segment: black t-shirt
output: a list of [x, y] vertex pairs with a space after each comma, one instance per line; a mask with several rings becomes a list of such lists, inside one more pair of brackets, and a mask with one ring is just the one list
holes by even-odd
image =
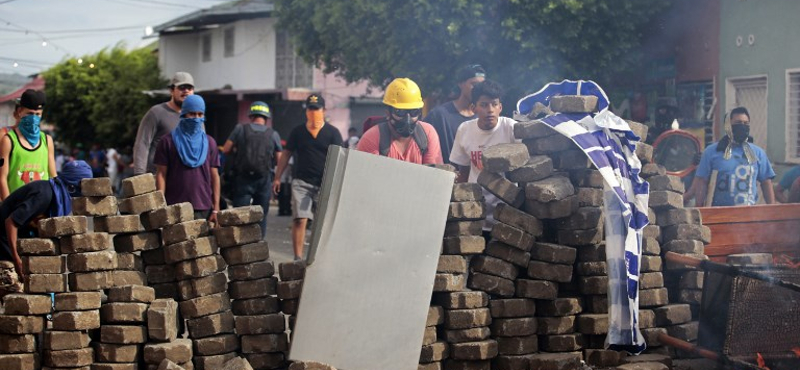
[[292, 152], [295, 157], [294, 172], [294, 177], [316, 186], [321, 186], [328, 146], [333, 145], [342, 146], [343, 141], [339, 130], [329, 124], [325, 124], [320, 130], [316, 138], [313, 138], [304, 123], [294, 128], [291, 132], [287, 141], [286, 149]]
[[464, 116], [459, 113], [453, 101], [451, 101], [435, 107], [425, 118], [424, 121], [432, 125], [436, 131], [439, 137], [441, 150], [444, 163], [450, 163], [449, 158], [453, 146], [455, 135], [460, 125], [465, 121], [477, 118], [477, 115], [468, 116]]
[[41, 215], [48, 216], [54, 198], [54, 193], [49, 181], [41, 180], [32, 182], [18, 189], [12, 193], [4, 200], [0, 206], [0, 219], [4, 223], [0, 228], [0, 260], [4, 260], [8, 261], [12, 260], [11, 250], [6, 233], [5, 226], [5, 220], [10, 217], [19, 228], [18, 233], [19, 237], [27, 237], [35, 235], [35, 229], [28, 224], [37, 216]]

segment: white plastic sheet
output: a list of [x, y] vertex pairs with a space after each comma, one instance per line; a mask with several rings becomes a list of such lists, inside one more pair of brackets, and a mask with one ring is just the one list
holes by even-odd
[[418, 363], [454, 178], [449, 172], [337, 147], [330, 147], [310, 253], [310, 264], [307, 269], [289, 359], [324, 362], [338, 368], [350, 370], [417, 370]]

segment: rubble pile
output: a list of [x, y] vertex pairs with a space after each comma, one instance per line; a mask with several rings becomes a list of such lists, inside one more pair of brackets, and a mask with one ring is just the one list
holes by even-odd
[[[585, 154], [570, 140], [538, 120], [516, 124], [515, 135], [522, 143], [497, 145], [483, 150], [483, 168], [477, 184], [455, 184], [438, 268], [431, 309], [420, 360], [420, 369], [470, 370], [544, 368], [579, 369], [581, 361], [596, 367], [612, 367], [645, 360], [655, 367], [670, 366], [674, 351], [658, 343], [657, 336], [662, 332], [689, 341], [696, 341], [698, 324], [694, 319], [700, 299], [703, 275], [688, 268], [664, 263], [663, 252], [672, 251], [703, 258], [703, 246], [710, 238], [708, 228], [702, 225], [698, 210], [683, 209], [682, 194], [684, 190], [680, 179], [666, 174], [664, 168], [652, 163], [652, 146], [642, 143], [637, 144], [636, 154], [645, 165], [641, 175], [651, 183], [649, 224], [644, 231], [640, 271], [640, 329], [648, 345], [647, 356], [627, 357], [622, 353], [604, 349], [608, 325], [608, 281], [604, 237], [603, 178]], [[591, 112], [594, 108], [591, 97], [555, 97], [550, 107], [559, 112]], [[492, 213], [494, 221], [488, 244], [481, 234], [487, 212], [481, 187], [502, 200]], [[630, 121], [636, 135], [646, 137], [646, 126]]]

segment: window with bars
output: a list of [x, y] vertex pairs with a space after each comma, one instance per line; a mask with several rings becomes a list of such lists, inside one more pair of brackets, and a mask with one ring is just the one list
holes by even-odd
[[303, 61], [296, 53], [290, 35], [285, 32], [278, 30], [276, 33], [276, 87], [281, 88], [302, 87], [311, 88], [313, 83], [313, 71], [312, 67]]
[[201, 45], [202, 61], [207, 62], [211, 61], [211, 51], [212, 45], [211, 40], [212, 42], [211, 33], [203, 34], [201, 40]]
[[235, 53], [235, 27], [232, 26], [224, 29], [224, 57], [233, 57]]
[[786, 130], [787, 138], [786, 161], [800, 162], [800, 68], [793, 70], [787, 70], [786, 85]]

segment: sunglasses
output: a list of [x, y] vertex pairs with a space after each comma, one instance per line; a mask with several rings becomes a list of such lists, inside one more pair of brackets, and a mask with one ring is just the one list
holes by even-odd
[[421, 109], [398, 109], [394, 108], [390, 111], [394, 116], [401, 117], [409, 116], [412, 117], [418, 117], [421, 113]]
[[194, 87], [192, 85], [184, 84], [185, 85], [176, 86], [175, 88], [181, 91], [189, 91], [194, 90]]

